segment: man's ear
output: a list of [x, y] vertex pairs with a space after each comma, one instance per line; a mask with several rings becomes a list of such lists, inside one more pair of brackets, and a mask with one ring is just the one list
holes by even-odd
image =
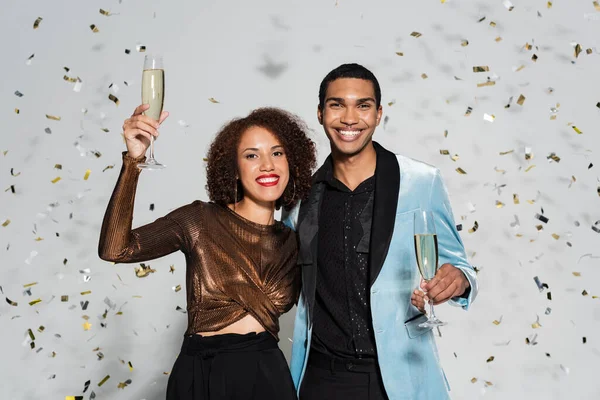
[[323, 111], [320, 105], [319, 105], [317, 109], [317, 117], [320, 125], [323, 125]]

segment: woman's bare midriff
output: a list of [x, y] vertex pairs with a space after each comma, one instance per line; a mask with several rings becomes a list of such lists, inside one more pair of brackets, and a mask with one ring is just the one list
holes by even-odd
[[232, 333], [237, 334], [246, 334], [254, 332], [258, 333], [266, 331], [265, 329], [252, 315], [248, 315], [222, 329], [217, 331], [207, 332], [197, 332], [196, 334], [203, 336], [211, 336], [223, 334], [228, 334]]

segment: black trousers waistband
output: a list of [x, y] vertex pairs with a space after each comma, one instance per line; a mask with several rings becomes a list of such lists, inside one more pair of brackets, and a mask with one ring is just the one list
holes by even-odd
[[379, 369], [377, 359], [373, 358], [361, 358], [345, 359], [339, 358], [316, 351], [311, 350], [309, 356], [308, 363], [312, 366], [323, 369], [328, 369], [332, 371], [345, 372], [370, 373], [378, 373]]
[[195, 334], [185, 335], [181, 350], [181, 353], [193, 356], [198, 356], [204, 359], [208, 358], [212, 358], [221, 353], [248, 352], [278, 348], [276, 339], [269, 332], [260, 332], [262, 333], [236, 334], [224, 334], [212, 336], [203, 336]]

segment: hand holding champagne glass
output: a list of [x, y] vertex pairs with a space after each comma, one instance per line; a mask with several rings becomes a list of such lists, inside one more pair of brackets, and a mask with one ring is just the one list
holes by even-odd
[[[438, 269], [438, 255], [437, 236], [435, 231], [435, 227], [433, 219], [433, 214], [429, 211], [420, 211], [415, 213], [414, 218], [414, 239], [417, 264], [422, 277], [427, 282], [433, 279]], [[435, 316], [433, 305], [433, 301], [430, 300], [430, 307], [431, 311], [427, 321], [418, 325], [421, 327], [433, 327], [446, 325]]]
[[[149, 106], [144, 109], [144, 115], [148, 117], [159, 124], [162, 122], [161, 118], [164, 100], [164, 70], [161, 56], [156, 56], [146, 55], [144, 65], [142, 80], [142, 104]], [[156, 161], [154, 157], [154, 140], [156, 135], [151, 134], [149, 138], [150, 148], [150, 155], [146, 162], [138, 164], [139, 168], [154, 170], [166, 168], [166, 166]], [[152, 126], [156, 129], [158, 126]]]

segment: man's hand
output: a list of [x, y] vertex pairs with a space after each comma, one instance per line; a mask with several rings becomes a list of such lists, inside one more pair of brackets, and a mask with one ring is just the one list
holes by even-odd
[[411, 297], [411, 302], [421, 313], [426, 314], [425, 307], [425, 303], [429, 301], [427, 297], [423, 291], [416, 289], [413, 293]]
[[428, 298], [433, 301], [433, 305], [437, 305], [443, 303], [454, 297], [463, 295], [466, 289], [470, 286], [469, 282], [463, 272], [459, 269], [450, 264], [444, 264], [439, 269], [434, 278], [427, 283], [424, 280], [421, 284], [421, 288], [426, 292]]

